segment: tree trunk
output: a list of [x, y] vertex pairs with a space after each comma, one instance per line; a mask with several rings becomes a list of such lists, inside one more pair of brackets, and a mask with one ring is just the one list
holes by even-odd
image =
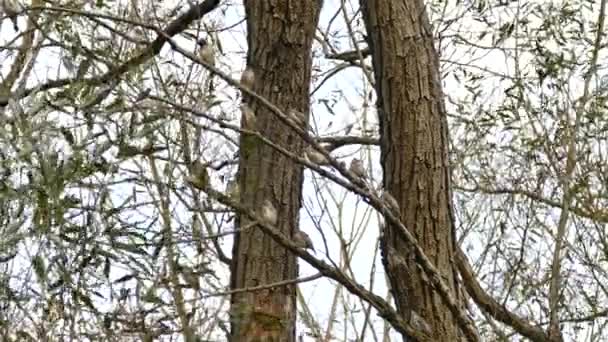
[[[452, 223], [447, 149], [448, 145], [446, 116], [440, 82], [438, 58], [423, 1], [419, 0], [361, 0], [361, 5], [369, 36], [368, 40], [372, 54], [378, 100], [377, 106], [380, 124], [381, 156], [385, 188], [397, 199], [400, 207], [400, 219], [413, 234], [428, 257], [433, 262], [452, 291], [455, 298], [459, 298], [455, 272], [454, 255], [455, 237]], [[383, 233], [381, 244], [383, 259], [398, 312], [416, 326], [414, 312], [428, 323], [433, 341], [458, 341], [462, 339], [457, 323], [439, 295], [433, 290], [427, 278], [416, 264], [415, 258], [405, 239], [392, 226], [387, 226]], [[414, 340], [405, 336], [403, 340]]]
[[[254, 71], [255, 81], [251, 90], [268, 99], [284, 111], [294, 109], [306, 114], [308, 122], [310, 81], [312, 64], [311, 47], [320, 11], [321, 2], [317, 0], [283, 0], [277, 1], [245, 0], [248, 34], [247, 67]], [[277, 228], [285, 235], [292, 236], [298, 227], [303, 177], [303, 168], [274, 150], [252, 135], [242, 134], [240, 141], [239, 169], [238, 174], [241, 203], [258, 213], [263, 202], [268, 199], [278, 211]], [[234, 294], [231, 299], [231, 335], [233, 341], [295, 341], [296, 297], [295, 285], [288, 285]], [[269, 284], [296, 278], [298, 273], [297, 259], [269, 237], [263, 234], [259, 228], [253, 227], [242, 231], [236, 235], [233, 249], [231, 289], [241, 289]], [[278, 120], [276, 116], [250, 97], [244, 96], [243, 101], [256, 113], [255, 128], [262, 136], [299, 154], [303, 149], [303, 142], [292, 130]], [[244, 217], [238, 217], [237, 222], [238, 227], [245, 228], [250, 222]]]

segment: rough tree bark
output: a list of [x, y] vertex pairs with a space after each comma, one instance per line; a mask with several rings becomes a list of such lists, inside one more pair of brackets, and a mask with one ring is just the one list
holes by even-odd
[[[286, 112], [291, 108], [304, 113], [309, 113], [309, 88], [312, 64], [311, 48], [320, 11], [321, 2], [317, 0], [245, 0], [244, 4], [247, 18], [248, 38], [247, 66], [255, 72], [255, 82], [251, 90], [263, 96]], [[240, 147], [238, 179], [242, 204], [257, 211], [265, 200], [269, 200], [278, 211], [278, 227], [283, 234], [291, 237], [298, 226], [303, 174], [302, 167], [261, 142], [254, 136], [243, 134], [240, 140]], [[295, 341], [296, 296], [295, 284], [262, 290], [234, 294], [231, 299], [231, 341]], [[297, 258], [255, 227], [242, 231], [236, 235], [233, 251], [231, 289], [242, 289], [297, 278]], [[276, 144], [297, 152], [303, 150], [303, 142], [292, 130], [278, 120], [272, 113], [245, 95], [243, 101], [256, 113], [255, 129]], [[247, 227], [248, 222], [244, 216], [237, 219], [238, 227]]]
[[[423, 0], [360, 0], [368, 33], [368, 40], [371, 50], [375, 75], [380, 126], [381, 159], [384, 179], [384, 186], [398, 201], [400, 208], [400, 219], [416, 238], [427, 256], [432, 260], [444, 279], [450, 286], [455, 298], [460, 298], [454, 262], [455, 241], [452, 221], [449, 183], [447, 126], [439, 74], [438, 56], [433, 45], [433, 39]], [[387, 226], [383, 231], [381, 247], [383, 254], [383, 262], [389, 276], [390, 287], [395, 299], [398, 312], [411, 322], [420, 316], [428, 323], [433, 341], [462, 341], [462, 337], [457, 323], [442, 299], [433, 289], [420, 268], [416, 266], [416, 261], [404, 238], [393, 227]], [[403, 340], [414, 340], [405, 335]]]

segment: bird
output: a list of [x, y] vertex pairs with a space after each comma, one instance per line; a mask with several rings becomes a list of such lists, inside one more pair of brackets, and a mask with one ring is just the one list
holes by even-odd
[[17, 1], [15, 0], [1, 0], [2, 2], [2, 8], [7, 17], [12, 21], [14, 30], [19, 31], [18, 23], [17, 21], [17, 17], [20, 11], [21, 11], [21, 7]]
[[289, 116], [294, 120], [297, 125], [302, 126], [306, 125], [307, 120], [306, 115], [302, 112], [298, 111], [294, 109], [290, 109], [288, 112]]
[[361, 160], [357, 158], [353, 158], [349, 167], [349, 171], [353, 173], [356, 176], [360, 178], [365, 178], [366, 176], [366, 171]]
[[241, 106], [241, 110], [243, 114], [242, 119], [242, 127], [248, 129], [255, 129], [256, 122], [256, 118], [255, 113], [245, 102]]
[[410, 317], [409, 322], [416, 330], [424, 332], [426, 334], [430, 334], [432, 333], [432, 329], [431, 327], [423, 317], [419, 315], [416, 311], [412, 310], [410, 314]]
[[200, 277], [198, 273], [197, 273], [193, 270], [189, 268], [185, 268], [181, 273], [185, 281], [188, 285], [188, 287], [197, 290], [201, 289], [200, 288]]
[[330, 164], [328, 159], [320, 152], [311, 147], [307, 148], [304, 155], [307, 160], [320, 166], [326, 165]]
[[199, 57], [202, 61], [212, 66], [215, 66], [215, 54], [214, 49], [212, 44], [208, 42], [204, 39], [202, 39], [198, 41], [199, 49], [198, 51]]
[[398, 202], [388, 191], [384, 190], [382, 193], [381, 199], [382, 199], [386, 207], [392, 211], [394, 215], [399, 215], [400, 211], [400, 208]]
[[240, 194], [239, 183], [238, 185], [238, 181], [235, 177], [235, 179], [230, 180], [227, 185], [227, 191], [226, 191], [228, 196], [235, 200], [239, 199]]
[[198, 160], [191, 164], [190, 169], [190, 174], [186, 177], [186, 181], [196, 188], [200, 190], [204, 190], [208, 187], [209, 183], [209, 175], [206, 166]]
[[243, 72], [240, 80], [241, 86], [251, 89], [252, 89], [255, 82], [255, 74], [252, 68], [248, 66]]
[[274, 206], [270, 200], [266, 199], [263, 203], [261, 213], [262, 219], [267, 223], [272, 225], [276, 225], [278, 221], [278, 214], [277, 210]]
[[308, 235], [304, 232], [300, 230], [299, 230], [295, 232], [293, 236], [295, 245], [299, 248], [310, 249], [314, 251], [314, 249], [312, 241]]

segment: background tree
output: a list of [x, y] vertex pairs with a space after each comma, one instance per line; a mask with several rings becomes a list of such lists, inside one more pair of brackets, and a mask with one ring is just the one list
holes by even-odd
[[451, 212], [450, 174], [448, 164], [448, 129], [440, 82], [438, 57], [433, 44], [432, 30], [422, 1], [397, 0], [392, 1], [362, 1], [361, 5], [367, 29], [374, 69], [380, 130], [381, 161], [383, 169], [383, 188], [397, 200], [400, 209], [396, 213], [416, 240], [422, 250], [435, 266], [450, 292], [443, 295], [431, 286], [427, 270], [417, 266], [421, 262], [411, 243], [395, 225], [387, 224], [381, 234], [381, 244], [383, 259], [398, 312], [410, 323], [421, 317], [428, 326], [432, 341], [461, 341], [458, 321], [446, 300], [445, 295], [452, 296], [457, 306], [462, 306], [454, 257], [456, 242]]

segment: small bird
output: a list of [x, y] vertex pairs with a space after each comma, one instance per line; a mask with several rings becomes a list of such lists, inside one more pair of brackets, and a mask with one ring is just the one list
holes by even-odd
[[204, 62], [212, 66], [215, 66], [215, 53], [212, 44], [203, 39], [202, 39], [198, 41], [199, 49], [198, 54], [199, 52], [199, 58]]
[[298, 248], [310, 249], [314, 251], [314, 249], [312, 241], [308, 235], [304, 232], [300, 230], [299, 230], [294, 233], [293, 238], [294, 238], [294, 242]]
[[185, 268], [181, 273], [188, 287], [193, 289], [195, 290], [199, 290], [200, 288], [200, 277], [198, 273], [197, 273], [193, 270], [189, 268]]
[[301, 112], [294, 109], [290, 109], [288, 112], [289, 116], [294, 120], [297, 125], [301, 126], [305, 126], [307, 121], [307, 118], [305, 114]]
[[262, 219], [267, 223], [272, 225], [276, 225], [278, 220], [278, 213], [276, 209], [270, 200], [266, 199], [263, 203], [261, 210]]
[[242, 119], [242, 127], [246, 129], [251, 129], [251, 130], [255, 129], [256, 123], [256, 119], [255, 112], [245, 103], [244, 102], [241, 106], [241, 110], [243, 114]]
[[204, 190], [208, 187], [209, 183], [209, 175], [206, 166], [198, 160], [193, 162], [190, 168], [190, 174], [186, 177], [186, 181], [196, 188], [200, 190]]
[[411, 313], [409, 322], [415, 329], [423, 332], [426, 334], [430, 334], [432, 333], [432, 329], [428, 322], [427, 321], [415, 311], [412, 310]]
[[19, 30], [17, 18], [18, 15], [21, 10], [21, 7], [19, 3], [15, 0], [1, 0], [2, 2], [2, 8], [7, 17], [12, 21], [14, 30], [17, 32]]
[[400, 208], [398, 202], [388, 191], [384, 190], [382, 193], [381, 199], [383, 200], [386, 207], [392, 211], [394, 215], [399, 215], [400, 211]]
[[230, 180], [227, 185], [227, 191], [226, 191], [228, 196], [235, 200], [238, 200], [240, 195], [240, 191], [238, 181], [235, 177], [235, 179]]
[[366, 171], [361, 160], [357, 158], [353, 158], [349, 167], [349, 171], [353, 173], [356, 176], [363, 179], [366, 178]]
[[254, 85], [255, 81], [255, 74], [252, 68], [248, 66], [242, 73], [240, 81], [241, 85], [247, 88], [252, 89]]
[[308, 148], [307, 148], [304, 155], [307, 160], [320, 166], [329, 165], [330, 165], [329, 160], [321, 153], [317, 151], [314, 148], [310, 147]]

